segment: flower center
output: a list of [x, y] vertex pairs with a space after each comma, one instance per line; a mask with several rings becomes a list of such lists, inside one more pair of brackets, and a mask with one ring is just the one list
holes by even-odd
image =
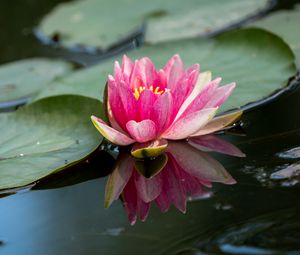
[[[140, 86], [136, 88], [135, 88], [133, 93], [137, 101], [139, 99], [140, 95], [146, 88], [146, 86]], [[167, 90], [165, 89], [161, 90], [159, 86], [154, 88], [153, 85], [152, 85], [147, 88], [148, 89], [154, 93], [155, 94], [163, 95], [162, 94]]]

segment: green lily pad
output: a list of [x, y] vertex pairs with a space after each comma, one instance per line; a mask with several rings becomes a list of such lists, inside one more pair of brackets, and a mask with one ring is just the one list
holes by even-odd
[[81, 95], [103, 100], [102, 99], [103, 95], [107, 76], [109, 72], [113, 69], [113, 61], [107, 61], [107, 62], [87, 68], [76, 71], [72, 73], [66, 75], [59, 79], [53, 82], [46, 88], [37, 95], [33, 100], [35, 101], [41, 98], [44, 98], [49, 96], [66, 95], [68, 94], [73, 95]]
[[19, 100], [23, 98], [29, 97], [35, 94], [39, 91], [43, 89], [48, 83], [52, 81], [56, 78], [71, 71], [72, 67], [69, 63], [59, 60], [54, 60], [34, 58], [35, 59], [27, 59], [6, 64], [0, 66], [0, 105], [13, 100]]
[[92, 46], [106, 50], [131, 38], [142, 29], [143, 25], [146, 24], [146, 42], [153, 42], [204, 35], [210, 34], [225, 28], [261, 11], [269, 6], [269, 0], [263, 0], [241, 1], [237, 0], [217, 1], [204, 0], [200, 1], [196, 0], [185, 1], [177, 0], [167, 0], [163, 1], [159, 0], [146, 1], [140, 0], [84, 0], [65, 3], [59, 5], [43, 19], [38, 29], [38, 34], [51, 40], [60, 42], [63, 46], [70, 47]]
[[291, 11], [285, 10], [273, 13], [262, 19], [258, 21], [251, 24], [253, 26], [263, 28], [281, 36], [284, 40], [288, 43], [295, 54], [297, 67], [300, 68], [300, 36], [299, 32], [300, 16], [300, 8]]
[[71, 165], [87, 156], [97, 148], [103, 139], [93, 126], [90, 120], [90, 114], [96, 114], [103, 117], [102, 106], [99, 101], [79, 96], [62, 96], [60, 97], [51, 97], [23, 107], [12, 113], [4, 113], [0, 115], [0, 189], [3, 189], [22, 186], [33, 182], [52, 173], [59, 171]]
[[[149, 56], [155, 63], [157, 67], [163, 67], [167, 60], [174, 54], [179, 53], [183, 60], [186, 66], [196, 63], [200, 63], [202, 71], [211, 70], [214, 78], [221, 76], [223, 79], [222, 84], [229, 83], [235, 81], [237, 86], [232, 95], [223, 107], [223, 111], [243, 106], [248, 103], [257, 101], [267, 97], [276, 91], [285, 88], [289, 77], [293, 76], [296, 72], [293, 53], [287, 44], [279, 37], [269, 32], [259, 29], [243, 29], [226, 33], [213, 39], [191, 39], [158, 44], [154, 46], [145, 46], [137, 50], [131, 51], [127, 54], [133, 58], [139, 58], [145, 56]], [[78, 94], [102, 100], [105, 83], [108, 74], [113, 72], [113, 61], [109, 60], [96, 66], [78, 71], [50, 85], [37, 97], [40, 98], [60, 94]], [[121, 61], [121, 56], [117, 58]]]
[[257, 13], [262, 11], [267, 8], [269, 1], [267, 0], [262, 1], [258, 0], [250, 1], [240, 1], [234, 0], [220, 1], [202, 0], [199, 4], [199, 1], [190, 1], [174, 0], [172, 1], [162, 1], [166, 4], [162, 9], [163, 15], [154, 16], [148, 19], [147, 28], [145, 36], [145, 42], [150, 43], [156, 43], [160, 42], [208, 35], [213, 34], [252, 16]]

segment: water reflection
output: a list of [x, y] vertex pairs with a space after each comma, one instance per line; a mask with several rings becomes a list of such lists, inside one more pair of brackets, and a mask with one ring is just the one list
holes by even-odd
[[[199, 199], [208, 195], [213, 182], [228, 184], [235, 184], [236, 182], [220, 163], [207, 153], [199, 149], [200, 146], [193, 146], [187, 142], [170, 142], [165, 153], [155, 158], [138, 159], [131, 156], [128, 152], [124, 152], [119, 155], [116, 165], [107, 182], [105, 196], [105, 206], [109, 207], [113, 201], [121, 197], [122, 202], [131, 225], [135, 224], [138, 218], [142, 221], [146, 220], [150, 209], [151, 203], [155, 203], [161, 212], [167, 212], [172, 204], [180, 211], [185, 214], [187, 200]], [[201, 148], [206, 148], [210, 150], [214, 148], [219, 152], [237, 156], [243, 156], [239, 149], [229, 143], [211, 136], [204, 139]]]

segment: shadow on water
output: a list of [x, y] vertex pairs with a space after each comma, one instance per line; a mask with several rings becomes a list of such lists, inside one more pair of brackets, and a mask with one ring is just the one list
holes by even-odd
[[[299, 161], [300, 133], [300, 90], [298, 89], [272, 102], [244, 115], [242, 120], [246, 136], [233, 136], [229, 134], [222, 136], [241, 148], [247, 155], [246, 159], [219, 155], [214, 155], [238, 182], [230, 186], [220, 184], [214, 185], [210, 195], [201, 199], [194, 199], [187, 204], [187, 213], [183, 214], [172, 208], [163, 215], [157, 207], [152, 206], [146, 223], [139, 222], [134, 226], [130, 226], [121, 203], [117, 201], [108, 209], [104, 209], [104, 190], [106, 179], [102, 177], [110, 173], [114, 160], [103, 152], [97, 152], [84, 162], [73, 168], [43, 180], [30, 192], [21, 192], [12, 196], [0, 195], [0, 255], [15, 254], [103, 254], [107, 255], [124, 254], [168, 254], [172, 255], [229, 254], [300, 254], [299, 181], [297, 177], [281, 180], [272, 179], [271, 174]], [[1, 13], [0, 20], [12, 20], [11, 24], [1, 29], [0, 63], [19, 58], [39, 55], [49, 49], [35, 43], [33, 38], [22, 41], [26, 32], [22, 27], [31, 26], [33, 21], [29, 16], [36, 16], [36, 21], [59, 1], [46, 1], [38, 6], [36, 2], [27, 0], [14, 2], [20, 4], [20, 8], [12, 8], [11, 2], [5, 0], [0, 2], [0, 10], [8, 10]], [[8, 38], [9, 30], [19, 31]], [[30, 8], [25, 13], [22, 6]], [[285, 156], [292, 151], [293, 157]], [[19, 19], [11, 19], [12, 14]]]

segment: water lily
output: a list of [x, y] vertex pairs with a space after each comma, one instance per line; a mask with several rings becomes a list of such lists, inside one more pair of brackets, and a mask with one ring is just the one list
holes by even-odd
[[[138, 217], [143, 221], [147, 218], [152, 201], [154, 202], [162, 212], [166, 212], [172, 204], [179, 210], [184, 213], [186, 212], [186, 206], [188, 197], [196, 197], [198, 198], [208, 193], [207, 188], [212, 188], [212, 182], [217, 182], [225, 184], [234, 184], [235, 181], [219, 162], [206, 153], [197, 149], [186, 142], [170, 142], [166, 152], [159, 157], [152, 159], [137, 159], [128, 154], [120, 154], [115, 167], [107, 182], [105, 196], [105, 207], [110, 206], [113, 201], [118, 199], [120, 194], [131, 225], [135, 223]], [[238, 149], [233, 145], [227, 143], [223, 146], [223, 152], [231, 154], [233, 148]], [[206, 141], [207, 145], [211, 141]]]
[[[235, 87], [235, 82], [220, 87], [221, 77], [213, 80], [210, 72], [200, 72], [200, 64], [195, 64], [185, 70], [184, 65], [179, 55], [174, 55], [166, 64], [163, 69], [157, 70], [151, 60], [145, 57], [134, 62], [125, 55], [121, 66], [115, 61], [114, 76], [109, 74], [107, 84], [107, 97], [105, 101], [109, 123], [95, 116], [91, 117], [94, 124], [101, 134], [111, 142], [122, 146], [139, 143], [133, 151], [138, 151], [150, 155], [161, 153], [167, 146], [167, 140], [178, 140], [202, 136], [213, 133], [232, 123], [240, 116], [242, 112], [236, 112], [215, 118], [214, 117], [219, 107], [224, 103]], [[140, 153], [135, 153], [139, 156], [144, 156]], [[199, 140], [195, 139], [194, 144]]]

